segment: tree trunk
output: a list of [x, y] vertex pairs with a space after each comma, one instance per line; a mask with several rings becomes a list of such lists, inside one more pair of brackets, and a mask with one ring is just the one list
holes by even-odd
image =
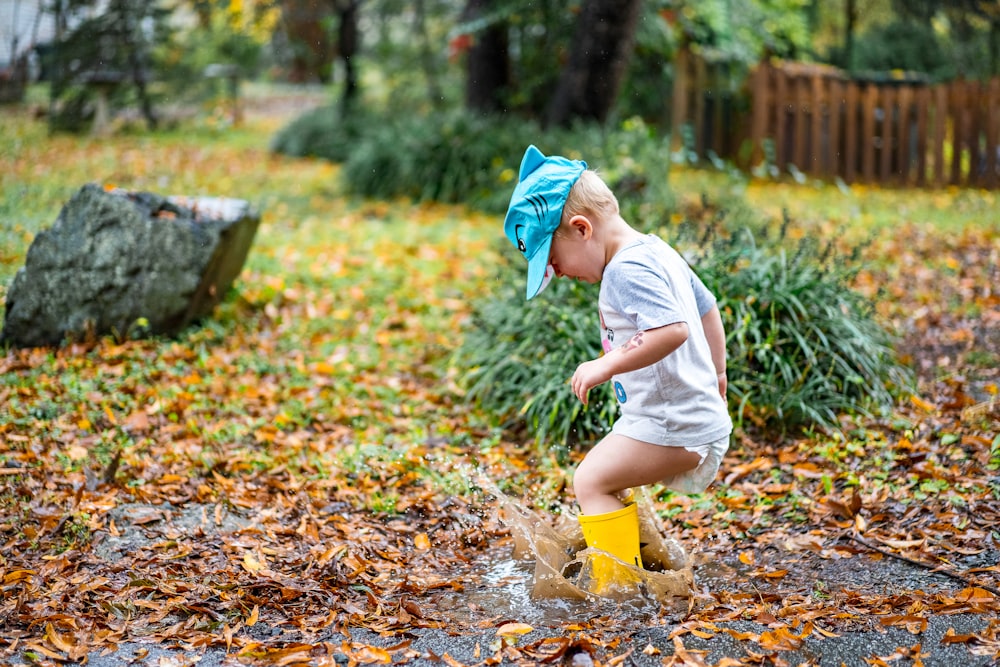
[[856, 0], [847, 0], [845, 10], [846, 15], [845, 28], [844, 57], [843, 68], [850, 72], [854, 71], [854, 52], [855, 30], [856, 23], [858, 16], [857, 4]]
[[331, 16], [331, 9], [325, 0], [281, 0], [282, 25], [289, 42], [292, 53], [289, 76], [292, 82], [328, 82], [332, 61], [333, 47], [330, 32], [326, 27]]
[[635, 31], [642, 0], [585, 0], [578, 19], [568, 63], [561, 74], [557, 88], [548, 108], [545, 121], [549, 125], [565, 126], [577, 119], [595, 120], [602, 123], [608, 119], [618, 94], [632, 50]]
[[147, 90], [146, 83], [148, 75], [147, 58], [147, 46], [139, 24], [142, 17], [137, 17], [130, 13], [130, 3], [123, 2], [119, 11], [123, 22], [122, 36], [127, 56], [128, 73], [136, 90], [140, 103], [140, 108], [150, 130], [155, 130], [158, 125], [158, 118], [154, 109], [152, 100]]
[[990, 27], [989, 42], [990, 64], [990, 74], [993, 76], [1000, 74], [1000, 18], [991, 20]]
[[344, 65], [345, 77], [344, 89], [341, 100], [341, 109], [344, 114], [348, 113], [357, 96], [358, 88], [357, 74], [354, 59], [359, 47], [358, 17], [360, 4], [360, 0], [336, 0], [334, 6], [339, 18], [337, 52]]
[[439, 46], [432, 43], [427, 28], [426, 6], [424, 0], [414, 0], [414, 30], [419, 41], [420, 58], [421, 64], [427, 84], [428, 99], [431, 107], [436, 109], [441, 107], [443, 102], [443, 96], [434, 60], [434, 52]]
[[[486, 113], [501, 112], [505, 110], [505, 97], [506, 89], [510, 82], [510, 64], [508, 54], [508, 37], [506, 21], [502, 21], [489, 24], [474, 35], [466, 56], [466, 106], [468, 110]], [[498, 0], [468, 0], [463, 17], [463, 21], [470, 22], [480, 19], [497, 8]]]

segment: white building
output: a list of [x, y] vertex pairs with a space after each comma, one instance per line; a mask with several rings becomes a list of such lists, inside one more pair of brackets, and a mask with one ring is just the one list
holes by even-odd
[[[52, 10], [53, 0], [0, 0], [0, 70], [7, 68], [22, 55], [29, 54], [35, 46], [51, 42], [56, 36], [56, 21]], [[94, 13], [99, 13], [100, 7], [105, 4], [105, 0], [95, 3], [95, 9], [81, 11], [65, 17], [66, 27], [71, 27], [84, 18]]]
[[44, 11], [43, 7], [48, 0], [0, 0], [0, 69], [8, 67], [21, 55], [30, 51], [35, 45], [51, 41], [55, 34], [55, 23], [52, 14]]

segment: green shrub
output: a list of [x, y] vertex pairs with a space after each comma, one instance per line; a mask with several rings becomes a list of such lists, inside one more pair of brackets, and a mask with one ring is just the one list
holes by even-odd
[[[366, 111], [343, 116], [332, 106], [309, 111], [282, 129], [272, 140], [272, 151], [293, 156], [314, 156], [343, 164], [342, 176], [346, 191], [365, 197], [388, 199], [402, 197], [462, 204], [502, 215], [516, 181], [520, 158], [528, 144], [535, 144], [545, 153], [587, 158], [603, 166], [602, 174], [616, 189], [628, 193], [638, 190], [661, 195], [667, 186], [667, 147], [640, 118], [627, 119], [619, 127], [608, 130], [596, 125], [582, 125], [569, 129], [543, 129], [534, 122], [512, 116], [486, 116], [459, 110], [438, 114], [394, 114]], [[635, 200], [639, 205], [650, 199], [646, 197]]]
[[939, 79], [945, 79], [955, 75], [954, 66], [942, 45], [940, 40], [932, 27], [911, 21], [897, 21], [890, 24], [875, 27], [859, 36], [855, 46], [853, 66], [857, 70], [883, 71], [896, 70], [904, 70], [912, 72], [922, 72]]
[[[910, 371], [896, 361], [891, 336], [878, 324], [870, 304], [850, 287], [857, 265], [810, 240], [789, 244], [783, 231], [772, 233], [762, 224], [746, 226], [755, 220], [747, 210], [736, 207], [705, 222], [690, 222], [669, 230], [649, 223], [636, 226], [655, 229], [682, 252], [717, 298], [727, 332], [730, 409], [736, 421], [771, 428], [818, 426], [835, 427], [842, 413], [868, 413], [892, 407], [895, 391], [911, 384]], [[608, 384], [591, 392], [591, 405], [584, 410], [566, 383], [578, 364], [601, 353], [596, 311], [597, 287], [557, 279], [540, 297], [525, 303], [523, 292], [524, 264], [512, 251], [510, 263], [501, 267], [500, 290], [474, 304], [474, 316], [454, 360], [470, 399], [509, 425], [521, 425], [539, 442], [566, 446], [595, 439], [606, 433], [617, 413], [617, 405]], [[729, 233], [726, 222], [737, 222], [739, 231]]]
[[[485, 210], [502, 211], [508, 202], [510, 193], [505, 184], [513, 185], [520, 156], [527, 144], [538, 141], [539, 133], [536, 127], [522, 121], [474, 115], [461, 111], [429, 116], [409, 115], [368, 127], [344, 164], [343, 176], [348, 190], [358, 195], [381, 198], [408, 197], [413, 199], [465, 203]], [[512, 167], [514, 172], [502, 173]]]
[[879, 324], [870, 301], [850, 287], [860, 266], [856, 257], [839, 257], [829, 244], [822, 246], [811, 236], [792, 244], [786, 239], [787, 219], [777, 234], [762, 226], [744, 227], [732, 235], [712, 234], [688, 255], [703, 281], [716, 295], [726, 328], [731, 410], [737, 421], [749, 420], [760, 426], [836, 426], [841, 414], [870, 414], [891, 408], [899, 391], [912, 385], [912, 373], [896, 359], [892, 336]]
[[367, 113], [357, 113], [343, 116], [338, 106], [328, 105], [313, 109], [298, 117], [278, 132], [272, 139], [270, 148], [273, 152], [296, 157], [318, 157], [338, 164], [346, 160], [368, 124], [377, 124], [381, 121]]

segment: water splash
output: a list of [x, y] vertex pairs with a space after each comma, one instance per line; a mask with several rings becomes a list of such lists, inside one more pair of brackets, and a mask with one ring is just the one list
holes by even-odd
[[597, 613], [629, 614], [644, 617], [667, 609], [682, 614], [687, 608], [693, 592], [694, 578], [689, 559], [680, 544], [662, 533], [659, 520], [648, 497], [641, 489], [637, 494], [644, 570], [619, 561], [620, 568], [615, 579], [617, 585], [601, 597], [588, 590], [588, 557], [593, 551], [587, 548], [576, 516], [567, 511], [542, 515], [507, 495], [485, 473], [470, 466], [467, 471], [470, 480], [495, 501], [499, 519], [510, 529], [514, 542], [513, 554], [496, 555], [463, 594], [463, 601], [453, 601], [451, 615], [463, 608], [499, 617], [514, 618], [530, 623], [566, 621]]

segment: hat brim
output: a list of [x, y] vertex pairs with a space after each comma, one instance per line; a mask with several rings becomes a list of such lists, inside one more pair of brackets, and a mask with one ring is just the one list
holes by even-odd
[[545, 280], [546, 272], [549, 262], [552, 240], [551, 234], [547, 239], [544, 240], [535, 253], [528, 261], [528, 270], [526, 292], [526, 298], [529, 300], [543, 291], [549, 281]]

